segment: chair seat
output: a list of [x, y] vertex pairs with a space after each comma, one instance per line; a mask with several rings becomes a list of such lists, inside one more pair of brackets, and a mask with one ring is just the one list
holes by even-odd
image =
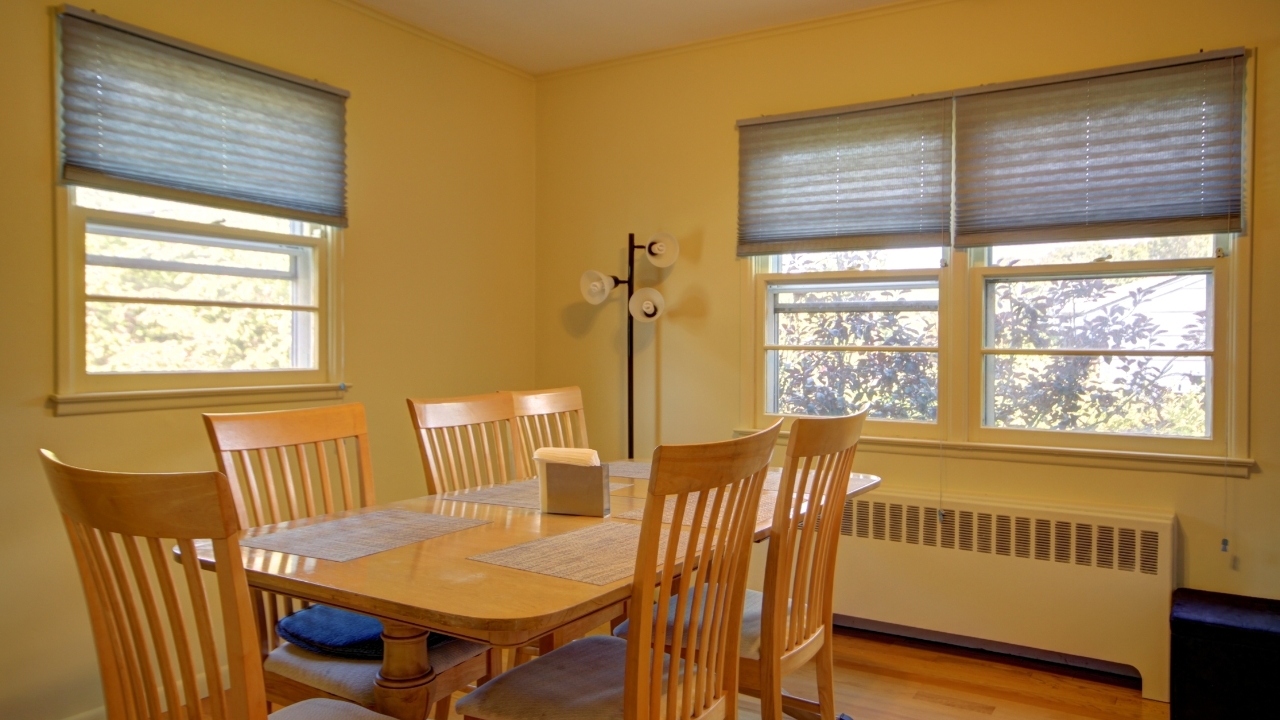
[[[457, 701], [456, 710], [460, 715], [488, 720], [531, 720], [549, 718], [560, 720], [621, 720], [624, 716], [624, 694], [627, 644], [625, 640], [608, 636], [590, 636], [572, 642], [547, 654], [504, 673]], [[662, 697], [666, 696], [666, 669], [665, 665]]]
[[389, 717], [354, 704], [330, 699], [312, 699], [290, 705], [269, 715], [269, 720], [391, 720]]
[[[264, 663], [264, 670], [366, 706], [373, 706], [375, 681], [382, 664], [380, 660], [358, 660], [325, 656], [310, 652], [289, 643], [283, 643], [268, 655]], [[488, 651], [488, 646], [464, 640], [455, 639], [431, 648], [428, 657], [434, 671], [441, 673]]]
[[[759, 660], [761, 647], [761, 633], [763, 602], [763, 593], [747, 589], [745, 597], [741, 631], [739, 657]], [[670, 645], [673, 639], [677, 606], [671, 604], [669, 608], [667, 630], [667, 644]], [[630, 621], [624, 621], [612, 633], [619, 638], [626, 638]], [[686, 602], [686, 623], [693, 601], [693, 597], [689, 596]], [[697, 630], [700, 637], [702, 624], [701, 611]]]

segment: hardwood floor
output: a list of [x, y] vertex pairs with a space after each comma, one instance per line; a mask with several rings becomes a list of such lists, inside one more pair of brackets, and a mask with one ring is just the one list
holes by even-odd
[[[1168, 704], [1142, 700], [1136, 680], [997, 654], [859, 631], [837, 629], [835, 653], [837, 710], [857, 720], [980, 720], [985, 717], [1019, 720], [1168, 720]], [[787, 678], [783, 685], [794, 695], [817, 698], [811, 664]], [[741, 720], [759, 720], [758, 701], [742, 696], [739, 703]]]

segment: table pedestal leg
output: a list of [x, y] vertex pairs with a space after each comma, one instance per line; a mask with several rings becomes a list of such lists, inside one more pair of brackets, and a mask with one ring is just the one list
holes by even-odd
[[377, 710], [398, 720], [424, 720], [428, 710], [429, 692], [428, 683], [435, 677], [427, 656], [427, 631], [411, 625], [384, 620], [382, 638], [384, 642], [384, 655], [382, 667], [377, 677], [374, 692]]

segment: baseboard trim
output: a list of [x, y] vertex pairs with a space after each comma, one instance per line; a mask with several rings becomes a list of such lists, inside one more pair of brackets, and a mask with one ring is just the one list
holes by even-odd
[[107, 716], [105, 706], [101, 706], [70, 716], [63, 718], [63, 720], [106, 720]]
[[1140, 673], [1133, 666], [1006, 643], [923, 629], [838, 614], [834, 614], [833, 621], [836, 626], [887, 634], [967, 648], [981, 650], [1127, 677], [1140, 678]]

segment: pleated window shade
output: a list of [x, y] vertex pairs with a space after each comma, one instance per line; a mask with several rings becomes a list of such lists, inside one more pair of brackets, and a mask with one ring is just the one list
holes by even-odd
[[951, 98], [826, 116], [754, 124], [744, 121], [740, 128], [740, 164], [738, 256], [748, 255], [888, 247], [947, 245], [950, 239], [951, 153]]
[[1243, 56], [956, 97], [956, 247], [1019, 243], [1225, 232], [1241, 230], [1242, 174], [1241, 144]]
[[302, 81], [211, 53], [143, 31], [130, 32], [127, 26], [67, 8], [60, 16], [61, 70], [62, 176], [68, 182], [269, 214], [346, 226], [345, 92]]

